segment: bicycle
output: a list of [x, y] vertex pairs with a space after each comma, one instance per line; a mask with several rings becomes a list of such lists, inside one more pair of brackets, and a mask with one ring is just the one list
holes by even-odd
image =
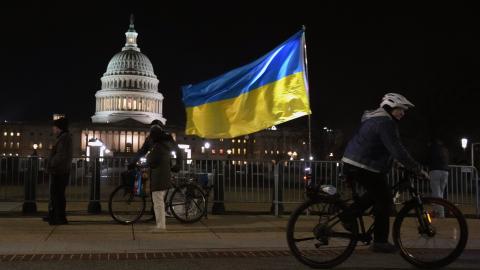
[[[203, 217], [207, 215], [207, 206], [210, 187], [203, 189], [196, 181], [194, 177], [180, 178], [173, 175], [170, 183], [172, 188], [168, 190], [165, 195], [165, 208], [178, 220], [183, 223], [193, 223], [198, 221]], [[147, 197], [149, 197], [142, 186], [144, 185], [146, 176], [142, 176], [142, 168], [144, 175], [146, 167], [138, 167], [132, 172], [125, 172], [132, 175], [125, 175], [128, 180], [116, 188], [111, 194], [109, 200], [109, 212], [113, 219], [121, 224], [132, 224], [138, 221], [145, 213]]]
[[[355, 217], [351, 226], [344, 226], [338, 216], [348, 207], [350, 202], [358, 200], [359, 196], [354, 185], [351, 185], [352, 191], [352, 199], [342, 199], [334, 187], [325, 185], [321, 186], [315, 186], [311, 183], [306, 185], [306, 194], [308, 199], [292, 213], [287, 226], [287, 240], [289, 248], [297, 260], [313, 268], [331, 268], [344, 262], [353, 252], [359, 241], [367, 245], [371, 243], [373, 236], [374, 221], [367, 230], [363, 214], [372, 215], [372, 209]], [[437, 268], [445, 266], [454, 261], [463, 251], [466, 245], [468, 237], [468, 229], [466, 221], [460, 210], [448, 201], [440, 198], [424, 197], [419, 193], [412, 182], [420, 177], [409, 171], [403, 170], [400, 181], [393, 186], [393, 198], [397, 198], [403, 191], [407, 191], [411, 198], [405, 202], [394, 220], [392, 234], [395, 245], [399, 248], [400, 255], [411, 264], [423, 268]], [[438, 206], [444, 208], [444, 217], [439, 216]]]

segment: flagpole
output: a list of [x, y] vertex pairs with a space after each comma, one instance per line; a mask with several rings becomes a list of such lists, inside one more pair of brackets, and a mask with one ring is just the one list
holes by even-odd
[[[309, 90], [310, 90], [309, 84], [308, 73], [308, 63], [307, 52], [305, 36], [306, 34], [306, 26], [304, 25], [302, 25], [302, 30], [304, 31], [302, 39], [303, 39], [304, 51], [305, 71], [305, 75], [307, 79], [308, 97], [310, 102]], [[311, 156], [312, 158], [312, 151], [311, 153], [312, 148], [311, 141], [311, 114], [309, 114], [308, 117], [308, 151], [309, 155], [308, 157], [309, 161]]]

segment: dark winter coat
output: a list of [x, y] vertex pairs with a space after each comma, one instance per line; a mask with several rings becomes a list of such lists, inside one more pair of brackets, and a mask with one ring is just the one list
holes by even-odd
[[392, 157], [408, 168], [418, 172], [422, 167], [412, 158], [401, 142], [396, 121], [382, 108], [372, 111], [368, 111], [363, 114], [360, 129], [349, 142], [346, 148], [342, 161], [354, 166], [378, 173], [386, 173], [391, 167]]
[[139, 152], [139, 154], [147, 149], [148, 149], [147, 162], [150, 168], [150, 187], [152, 192], [164, 190], [170, 188], [171, 169], [172, 151], [175, 151], [176, 155], [176, 164], [182, 164], [182, 152], [170, 134], [164, 132], [159, 139], [155, 141], [152, 138], [148, 137]]
[[62, 132], [57, 136], [57, 140], [53, 146], [48, 158], [48, 162], [47, 169], [50, 174], [69, 174], [73, 157], [73, 148], [72, 137], [69, 132]]
[[433, 142], [430, 147], [429, 150], [429, 156], [428, 165], [430, 170], [438, 170], [449, 171], [449, 152], [447, 148], [441, 143], [437, 142]]

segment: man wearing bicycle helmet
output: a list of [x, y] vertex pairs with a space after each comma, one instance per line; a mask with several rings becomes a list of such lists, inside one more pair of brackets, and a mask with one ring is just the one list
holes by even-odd
[[391, 167], [394, 158], [409, 169], [419, 173], [427, 174], [421, 169], [421, 165], [414, 160], [402, 144], [400, 139], [397, 122], [401, 120], [408, 109], [415, 106], [403, 96], [396, 93], [386, 93], [383, 98], [378, 109], [371, 111], [367, 111], [363, 114], [360, 127], [357, 132], [347, 145], [342, 160], [344, 164], [343, 171], [347, 178], [357, 182], [367, 190], [363, 196], [340, 216], [348, 230], [348, 220], [360, 214], [371, 206], [374, 206], [375, 225], [374, 230], [374, 242], [371, 248], [374, 252], [392, 253], [396, 251], [396, 247], [388, 242], [389, 228], [389, 216], [392, 204], [391, 188], [387, 182], [386, 176]]

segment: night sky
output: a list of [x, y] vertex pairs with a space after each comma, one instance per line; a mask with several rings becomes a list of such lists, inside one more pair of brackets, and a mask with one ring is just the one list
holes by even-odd
[[[239, 2], [235, 5], [229, 2], [212, 5], [188, 5], [169, 7], [165, 4], [142, 4], [140, 0], [127, 4], [112, 2], [110, 6], [59, 4], [3, 8], [1, 40], [0, 45], [2, 50], [0, 119], [12, 121], [49, 120], [53, 112], [64, 113], [74, 121], [89, 121], [94, 112], [94, 93], [100, 89], [100, 80], [111, 57], [123, 48], [130, 12], [135, 14], [135, 28], [139, 34], [138, 43], [142, 52], [148, 56], [160, 81], [160, 92], [165, 96], [163, 113], [169, 124], [183, 126], [185, 122], [180, 86], [205, 80], [250, 62], [271, 50], [306, 25], [312, 119], [313, 129], [320, 129], [324, 126], [342, 130], [348, 137], [357, 126], [363, 110], [376, 108], [382, 95], [390, 91], [402, 93], [417, 106], [401, 123], [402, 136], [407, 144], [423, 140], [433, 134], [441, 134], [447, 141], [457, 143], [461, 135], [480, 140], [477, 109], [480, 98], [480, 66], [479, 17], [474, 8], [453, 1], [448, 5], [411, 5], [385, 6], [363, 3], [354, 5], [315, 0], [317, 7], [296, 1], [295, 5], [281, 6], [258, 6], [251, 2]], [[287, 125], [304, 126], [306, 118], [293, 121]]]

